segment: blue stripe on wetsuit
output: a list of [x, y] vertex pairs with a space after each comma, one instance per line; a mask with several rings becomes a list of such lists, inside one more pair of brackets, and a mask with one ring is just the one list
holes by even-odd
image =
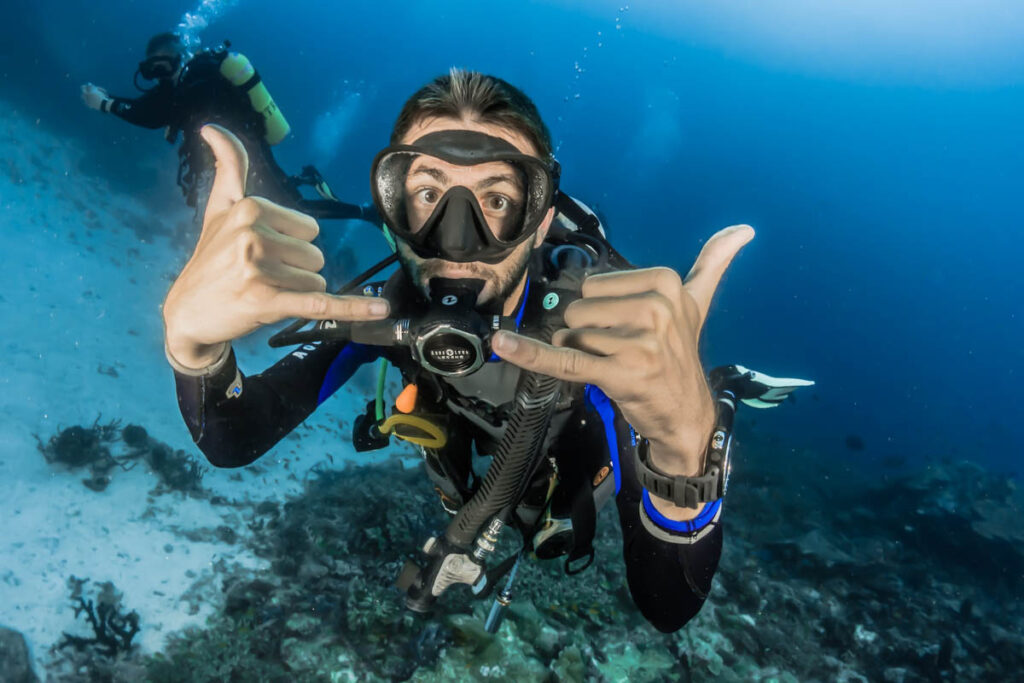
[[648, 491], [644, 489], [642, 498], [645, 511], [652, 522], [667, 530], [682, 533], [692, 533], [700, 530], [712, 521], [722, 505], [722, 499], [717, 500], [705, 505], [703, 510], [693, 519], [682, 521], [669, 519], [660, 513], [654, 506]]
[[[529, 294], [530, 280], [527, 279], [524, 291], [516, 317], [515, 326], [518, 333], [524, 313], [528, 294]], [[487, 360], [487, 362], [497, 362], [501, 360], [501, 358], [492, 352], [491, 356]]]
[[615, 414], [611, 401], [599, 387], [588, 384], [585, 388], [585, 399], [595, 408], [603, 423], [610, 456], [612, 460], [616, 496], [619, 492], [621, 487], [621, 480], [618, 441], [615, 425]]
[[381, 348], [379, 347], [350, 342], [344, 348], [331, 363], [326, 372], [318, 394], [317, 405], [321, 404], [350, 379], [357, 369], [364, 364], [372, 361], [381, 355]]

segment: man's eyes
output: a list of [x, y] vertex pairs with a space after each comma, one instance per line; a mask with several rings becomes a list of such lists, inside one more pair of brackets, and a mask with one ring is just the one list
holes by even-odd
[[[489, 212], [505, 212], [511, 210], [515, 204], [515, 200], [507, 195], [496, 193], [490, 193], [482, 197], [478, 197], [481, 208]], [[421, 187], [412, 193], [417, 202], [424, 204], [434, 204], [438, 202], [443, 195], [442, 189], [431, 187]]]
[[508, 197], [501, 195], [490, 195], [485, 198], [484, 204], [489, 210], [498, 211], [503, 211], [508, 209], [511, 205], [511, 201]]
[[416, 198], [421, 202], [431, 204], [435, 203], [439, 200], [441, 195], [440, 191], [434, 188], [420, 188], [415, 194]]

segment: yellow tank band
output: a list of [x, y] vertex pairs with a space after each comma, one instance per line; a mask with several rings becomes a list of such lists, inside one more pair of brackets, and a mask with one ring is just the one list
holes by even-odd
[[264, 83], [259, 78], [249, 59], [240, 53], [232, 52], [225, 57], [220, 66], [221, 75], [238, 88], [245, 87], [247, 83], [251, 83], [245, 90], [253, 110], [263, 117], [266, 130], [265, 139], [269, 145], [277, 145], [290, 133], [290, 126], [282, 113], [270, 95]]

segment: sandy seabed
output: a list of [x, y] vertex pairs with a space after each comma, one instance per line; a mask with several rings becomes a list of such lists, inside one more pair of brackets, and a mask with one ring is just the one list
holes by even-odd
[[[24, 633], [39, 670], [64, 631], [75, 633], [87, 626], [76, 620], [67, 582], [70, 576], [114, 583], [145, 624], [136, 641], [144, 651], [159, 651], [167, 633], [202, 623], [212, 608], [201, 587], [219, 590], [211, 578], [216, 566], [262, 567], [262, 561], [237, 545], [188, 541], [181, 534], [226, 525], [242, 534], [246, 527], [233, 510], [176, 493], [152, 494], [157, 479], [145, 466], [115, 473], [108, 488], [98, 493], [82, 485], [85, 474], [49, 465], [38, 448], [65, 427], [114, 421], [142, 425], [152, 437], [203, 461], [180, 417], [175, 400], [173, 375], [163, 356], [160, 303], [188, 255], [185, 233], [195, 233], [193, 212], [182, 204], [175, 188], [168, 188], [166, 205], [158, 211], [112, 189], [105, 180], [82, 175], [77, 169], [85, 152], [47, 132], [43, 126], [3, 106], [0, 118], [0, 249], [4, 255], [0, 278], [0, 312], [5, 336], [5, 360], [0, 369], [0, 515], [5, 521], [0, 543], [0, 624]], [[342, 459], [352, 454], [329, 411], [321, 411], [298, 434], [279, 445], [252, 469], [207, 471], [202, 483], [214, 496], [280, 500], [302, 487], [297, 475], [328, 457]], [[280, 355], [265, 346], [265, 336], [237, 344], [242, 369], [257, 372]], [[351, 411], [360, 404], [344, 389], [334, 400], [353, 401]], [[331, 430], [313, 428], [332, 423]]]

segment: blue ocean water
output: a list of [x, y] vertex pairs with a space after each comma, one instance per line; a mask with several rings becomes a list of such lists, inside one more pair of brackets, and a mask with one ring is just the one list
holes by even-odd
[[[1024, 20], [1011, 3], [988, 2], [969, 9], [954, 3], [918, 3], [900, 10], [870, 3], [860, 9], [786, 1], [756, 8], [737, 3], [715, 9], [696, 3], [343, 3], [239, 2], [206, 3], [217, 18], [196, 34], [207, 47], [229, 38], [255, 62], [293, 126], [294, 136], [276, 150], [286, 170], [315, 160], [341, 195], [367, 201], [366, 162], [382, 146], [402, 100], [425, 80], [455, 65], [496, 73], [533, 96], [554, 134], [567, 188], [599, 208], [626, 254], [639, 263], [688, 269], [702, 240], [723, 226], [746, 221], [760, 231], [730, 271], [708, 325], [706, 347], [712, 363], [739, 362], [818, 380], [817, 400], [795, 406], [773, 426], [796, 444], [838, 444], [851, 432], [863, 436], [867, 448], [856, 459], [896, 455], [914, 459], [956, 454], [1019, 473], [1021, 399], [1018, 389], [1024, 351], [1018, 258], [1022, 242], [1015, 218], [1022, 178], [1021, 53], [1017, 46]], [[23, 28], [5, 44], [4, 86], [51, 124], [90, 144], [96, 169], [134, 188], [156, 184], [153, 172], [139, 174], [137, 156], [172, 158], [157, 136], [88, 116], [71, 106], [80, 81], [104, 83], [113, 93], [132, 94], [130, 78], [148, 35], [180, 22], [188, 4], [116, 2], [97, 7], [61, 1], [17, 5], [7, 29]]]
[[[202, 20], [189, 30], [206, 47], [228, 39], [252, 60], [292, 125], [293, 135], [275, 149], [279, 163], [291, 172], [314, 161], [344, 200], [368, 202], [368, 162], [384, 146], [401, 103], [415, 88], [454, 65], [494, 73], [519, 86], [534, 99], [554, 135], [564, 188], [600, 211], [613, 244], [638, 265], [668, 265], [685, 274], [705, 239], [727, 224], [750, 223], [758, 235], [731, 265], [709, 317], [703, 343], [706, 366], [737, 362], [777, 375], [814, 379], [817, 386], [758, 422], [757, 429], [795, 450], [812, 450], [848, 471], [866, 474], [899, 457], [912, 467], [945, 460], [968, 460], [1013, 479], [1021, 476], [1024, 360], [1020, 210], [1024, 181], [1024, 9], [1010, 1], [828, 4], [797, 0], [761, 3], [519, 1], [235, 2], [15, 2], [5, 5], [0, 52], [0, 97], [20, 116], [85, 152], [72, 173], [54, 183], [53, 193], [76, 183], [76, 173], [105, 178], [115, 192], [168, 205], [178, 198], [172, 182], [176, 156], [159, 135], [99, 116], [81, 106], [78, 89], [87, 80], [120, 95], [133, 96], [131, 78], [149, 35], [178, 26], [189, 11]], [[347, 227], [327, 241], [349, 246], [367, 266], [387, 252], [371, 228]], [[7, 220], [3, 232], [24, 229]], [[757, 458], [755, 442], [743, 456]]]

